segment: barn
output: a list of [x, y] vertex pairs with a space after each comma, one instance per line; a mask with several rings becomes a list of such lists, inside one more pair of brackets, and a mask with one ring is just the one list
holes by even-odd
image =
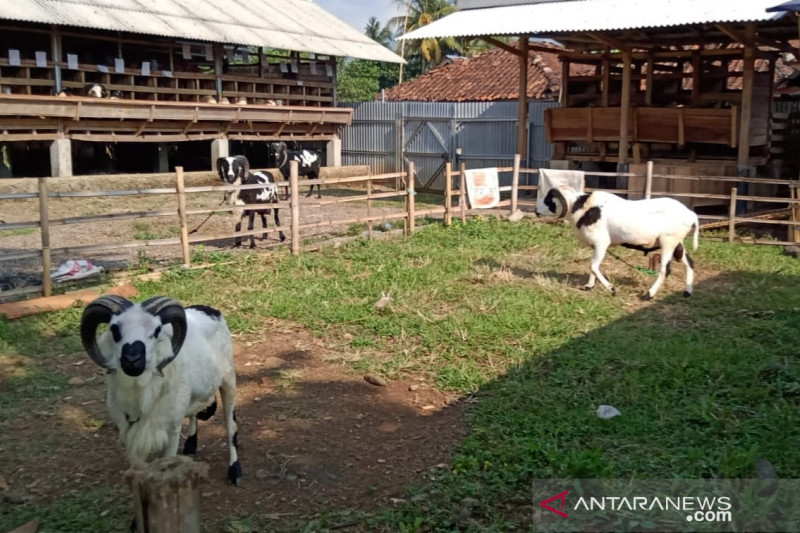
[[[0, 176], [60, 176], [107, 171], [138, 172], [167, 171], [181, 164], [189, 170], [210, 170], [212, 160], [233, 150], [247, 153], [257, 163], [267, 164], [265, 142], [276, 140], [310, 144], [325, 150], [329, 165], [339, 162], [339, 134], [351, 120], [351, 109], [336, 107], [336, 57], [348, 57], [400, 63], [401, 58], [308, 0], [202, 1], [197, 2], [116, 0], [20, 0], [0, 4]], [[87, 86], [99, 85], [98, 98], [86, 95]]]

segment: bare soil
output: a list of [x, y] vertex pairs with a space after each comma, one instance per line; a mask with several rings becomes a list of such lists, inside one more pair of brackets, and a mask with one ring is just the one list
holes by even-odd
[[[426, 475], [449, 463], [451, 451], [463, 436], [462, 411], [455, 399], [418, 380], [391, 381], [385, 386], [370, 385], [362, 375], [337, 360], [334, 351], [299, 325], [275, 321], [269, 327], [269, 338], [255, 343], [237, 342], [239, 451], [244, 474], [242, 487], [226, 485], [227, 450], [221, 410], [208, 422], [200, 422], [198, 452], [194, 459], [210, 464], [209, 479], [202, 488], [204, 530], [221, 532], [232, 518], [262, 514], [279, 523], [316, 517], [326, 510], [368, 510], [389, 505], [403, 497], [406, 485], [423, 482]], [[126, 492], [121, 474], [127, 468], [115, 428], [106, 415], [102, 374], [82, 353], [58, 356], [55, 365], [74, 380], [69, 396], [53, 399], [35, 408], [31, 416], [8, 421], [3, 429], [16, 438], [0, 438], [0, 453], [6, 482], [32, 504], [42, 505], [91, 488], [116, 487]]]

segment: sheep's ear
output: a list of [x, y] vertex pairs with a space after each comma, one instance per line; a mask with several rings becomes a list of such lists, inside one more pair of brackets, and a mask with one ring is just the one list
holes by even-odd
[[173, 329], [172, 344], [172, 355], [158, 364], [157, 369], [159, 373], [170, 363], [173, 361], [178, 354], [186, 338], [187, 328], [185, 312], [183, 308], [177, 300], [170, 298], [161, 296], [157, 296], [149, 299], [141, 304], [142, 309], [151, 314], [160, 318], [163, 324], [171, 324]]
[[109, 370], [113, 370], [98, 348], [96, 337], [97, 328], [101, 324], [110, 322], [113, 316], [118, 315], [133, 305], [130, 301], [122, 297], [114, 295], [108, 295], [99, 298], [90, 303], [84, 310], [82, 315], [80, 329], [82, 343], [86, 351], [92, 360], [98, 365]]

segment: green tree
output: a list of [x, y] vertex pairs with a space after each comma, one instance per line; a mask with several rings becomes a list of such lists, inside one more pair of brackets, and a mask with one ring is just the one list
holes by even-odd
[[339, 101], [346, 102], [373, 100], [375, 96], [380, 90], [380, 69], [377, 62], [365, 60], [340, 59], [338, 62], [338, 81], [337, 88]]
[[[404, 14], [392, 18], [389, 23], [401, 32], [407, 33], [427, 25], [454, 12], [455, 6], [451, 0], [393, 0]], [[399, 54], [404, 45], [404, 55], [407, 59], [418, 55], [422, 71], [426, 71], [439, 63], [445, 54], [461, 52], [461, 42], [453, 37], [446, 37], [442, 38], [417, 39], [405, 41], [405, 45], [401, 43], [396, 46]]]
[[368, 37], [377, 42], [385, 47], [390, 48], [392, 42], [394, 38], [394, 34], [390, 25], [381, 25], [380, 21], [378, 21], [376, 17], [370, 17], [365, 27], [365, 33]]

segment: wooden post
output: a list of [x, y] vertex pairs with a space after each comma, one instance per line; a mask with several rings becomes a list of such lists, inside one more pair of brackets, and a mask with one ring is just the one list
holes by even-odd
[[291, 251], [293, 255], [298, 255], [300, 248], [300, 230], [299, 226], [300, 222], [299, 203], [299, 187], [298, 183], [299, 171], [298, 161], [293, 160], [289, 162], [290, 166], [290, 195], [291, 221]]
[[[794, 185], [790, 185], [790, 198], [794, 199], [795, 201], [800, 200], [800, 179]], [[800, 206], [797, 204], [793, 204], [791, 208], [792, 217], [790, 218], [795, 222], [800, 223]], [[800, 243], [800, 227], [796, 226], [792, 226], [792, 240], [796, 243]]]
[[623, 53], [623, 68], [620, 115], [619, 149], [618, 160], [618, 172], [626, 172], [628, 145], [628, 132], [631, 79], [631, 72], [632, 54], [630, 50], [625, 50]]
[[408, 169], [407, 196], [408, 202], [407, 201], [408, 211], [408, 235], [412, 235], [415, 230], [415, 170], [413, 162], [409, 162]]
[[49, 227], [48, 192], [46, 178], [38, 177], [39, 200], [42, 262], [43, 273], [42, 282], [44, 297], [52, 296], [51, 267], [50, 240]]
[[462, 162], [459, 169], [460, 173], [459, 194], [460, 205], [461, 219], [462, 224], [466, 224], [466, 165]]
[[648, 53], [647, 58], [646, 88], [645, 91], [645, 105], [650, 106], [652, 105], [653, 88], [654, 78], [654, 58], [652, 53]]
[[518, 200], [520, 169], [521, 158], [520, 154], [515, 154], [514, 161], [512, 179], [511, 204], [510, 210], [512, 215], [517, 211], [518, 207]]
[[649, 199], [651, 198], [652, 188], [653, 171], [654, 165], [652, 161], [648, 161], [646, 165], [646, 176], [644, 198]]
[[452, 163], [447, 160], [445, 167], [445, 176], [446, 180], [445, 185], [445, 206], [444, 223], [448, 228], [452, 223], [452, 215], [451, 211], [452, 207]]
[[183, 258], [185, 267], [191, 267], [191, 259], [189, 246], [188, 231], [186, 212], [186, 200], [183, 166], [178, 166], [176, 169], [176, 186], [178, 201], [178, 212], [180, 224], [180, 235]]
[[[745, 36], [750, 42], [744, 47], [742, 85], [742, 103], [740, 115], [737, 169], [738, 176], [743, 177], [751, 176], [750, 155], [750, 137], [754, 80], [755, 60], [755, 49], [752, 44], [756, 39], [756, 23], [747, 23], [745, 29]], [[739, 193], [746, 194], [749, 186], [745, 183], [738, 183]], [[745, 202], [741, 202], [741, 206], [737, 206], [737, 213], [743, 214], [745, 210]]]
[[729, 210], [729, 242], [734, 242], [735, 234], [736, 203], [737, 201], [737, 188], [735, 187], [731, 189], [730, 205]]
[[142, 469], [131, 469], [124, 473], [131, 489], [135, 511], [136, 526], [138, 533], [201, 533], [200, 509], [201, 505], [199, 487], [201, 480], [207, 478], [208, 464], [196, 462], [186, 456], [179, 455], [171, 458], [159, 458]]
[[[518, 108], [517, 150], [518, 154], [527, 159], [527, 133], [528, 111], [527, 89], [528, 75], [529, 40], [527, 35], [524, 35], [519, 38], [519, 60], [520, 72], [519, 85]], [[562, 85], [566, 82], [562, 81]]]
[[[372, 208], [372, 201], [371, 197], [372, 193], [372, 182], [371, 178], [367, 180], [367, 207], [368, 227], [368, 239], [371, 240], [373, 239], [373, 231]], [[371, 177], [371, 170], [370, 175]]]

